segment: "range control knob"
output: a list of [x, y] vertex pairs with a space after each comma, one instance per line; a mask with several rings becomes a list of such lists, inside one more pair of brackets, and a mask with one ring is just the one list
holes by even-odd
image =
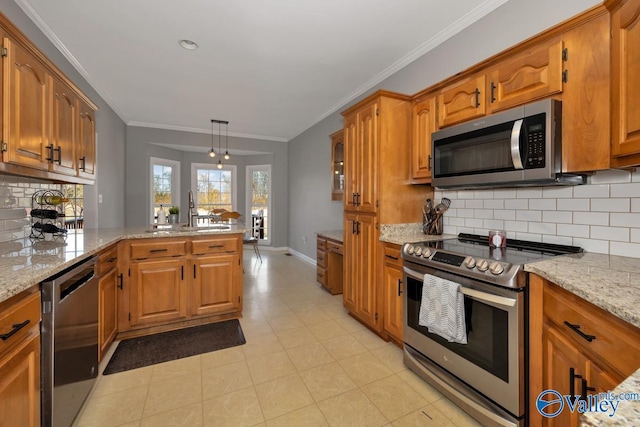
[[501, 274], [504, 270], [504, 268], [500, 263], [496, 262], [490, 264], [489, 270], [492, 274], [497, 275]]
[[419, 247], [415, 248], [415, 255], [419, 257], [422, 255], [422, 247]]
[[413, 254], [415, 249], [413, 245], [407, 245], [406, 250], [407, 254], [411, 255]]
[[489, 264], [487, 260], [482, 259], [478, 261], [476, 265], [477, 270], [484, 272], [489, 268]]
[[427, 258], [431, 255], [431, 251], [430, 249], [425, 247], [423, 250], [422, 255], [423, 258]]
[[476, 265], [476, 261], [474, 257], [469, 256], [465, 258], [464, 263], [465, 266], [470, 269], [474, 268]]

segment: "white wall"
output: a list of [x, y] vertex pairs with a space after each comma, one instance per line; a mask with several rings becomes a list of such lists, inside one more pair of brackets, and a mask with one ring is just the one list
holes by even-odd
[[579, 246], [590, 252], [636, 257], [640, 258], [640, 171], [607, 170], [589, 177], [587, 185], [571, 187], [540, 187], [485, 190], [435, 191], [436, 201], [445, 196], [452, 200], [451, 206], [444, 216], [444, 232], [449, 234], [470, 233], [485, 235], [491, 229], [506, 230], [508, 238]]

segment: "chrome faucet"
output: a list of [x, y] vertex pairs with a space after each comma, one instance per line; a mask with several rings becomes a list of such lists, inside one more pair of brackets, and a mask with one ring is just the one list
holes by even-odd
[[187, 215], [188, 217], [188, 225], [190, 227], [194, 227], [193, 218], [198, 216], [198, 213], [196, 209], [195, 211], [195, 204], [192, 191], [190, 189], [188, 196], [189, 196], [188, 209]]

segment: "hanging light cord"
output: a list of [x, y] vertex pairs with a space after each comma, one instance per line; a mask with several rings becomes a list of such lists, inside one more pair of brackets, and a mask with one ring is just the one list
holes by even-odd
[[216, 154], [214, 148], [214, 142], [213, 127], [214, 121], [212, 118], [211, 123], [211, 149], [209, 152], [209, 156], [213, 158], [217, 155]]

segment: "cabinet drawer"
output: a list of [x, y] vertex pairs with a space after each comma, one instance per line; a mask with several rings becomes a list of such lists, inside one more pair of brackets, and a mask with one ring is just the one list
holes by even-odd
[[317, 249], [322, 251], [326, 250], [327, 246], [327, 240], [324, 238], [318, 237], [317, 240]]
[[[601, 360], [624, 377], [629, 376], [640, 367], [640, 330], [597, 307], [555, 285], [549, 285], [544, 288], [543, 301], [543, 311], [547, 320], [555, 324], [566, 336], [571, 337], [588, 356]], [[594, 337], [590, 342], [582, 334]]]
[[317, 270], [317, 281], [326, 287], [327, 285], [327, 278], [326, 269], [324, 268], [318, 267]]
[[40, 313], [40, 292], [35, 292], [12, 303], [0, 310], [0, 335], [12, 334], [4, 340], [0, 340], [0, 356], [11, 350], [17, 344], [27, 337], [34, 331], [39, 331]]
[[326, 268], [326, 252], [319, 250], [317, 252], [317, 266], [320, 267]]
[[387, 263], [399, 266], [402, 266], [402, 262], [400, 254], [401, 250], [400, 245], [390, 244], [384, 244], [384, 261]]
[[327, 243], [327, 251], [343, 254], [343, 244], [333, 241], [328, 240]]
[[192, 253], [196, 255], [211, 253], [232, 253], [238, 251], [238, 238], [217, 238], [215, 239], [194, 240], [192, 243]]
[[142, 259], [151, 258], [166, 257], [186, 255], [187, 251], [187, 240], [179, 240], [167, 241], [163, 239], [159, 241], [135, 241], [130, 244], [131, 256], [132, 259]]
[[113, 268], [117, 266], [118, 254], [117, 249], [117, 245], [113, 245], [113, 246], [100, 253], [98, 260], [98, 276], [103, 276], [107, 272]]

